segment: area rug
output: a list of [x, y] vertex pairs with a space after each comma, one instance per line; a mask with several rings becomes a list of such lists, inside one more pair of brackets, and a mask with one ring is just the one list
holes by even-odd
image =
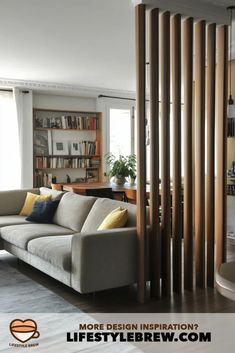
[[81, 311], [77, 308], [60, 297], [48, 289], [39, 284], [20, 272], [15, 268], [0, 260], [0, 309], [1, 313], [20, 313], [24, 312], [39, 313], [68, 313], [72, 312], [76, 313]]
[[[0, 325], [1, 329], [0, 334], [0, 352], [10, 352], [13, 348], [18, 351], [22, 348], [29, 348], [36, 347], [37, 351], [41, 353], [75, 353], [79, 352], [94, 353], [139, 353], [143, 351], [132, 344], [121, 342], [89, 342], [85, 341], [81, 342], [67, 342], [67, 333], [77, 331], [80, 324], [84, 324], [99, 323], [95, 318], [83, 312], [54, 293], [31, 279], [3, 261], [0, 261]], [[33, 320], [36, 324], [38, 336], [34, 339], [30, 340], [29, 343], [21, 344], [12, 335], [9, 328], [12, 322], [18, 320], [29, 320]]]

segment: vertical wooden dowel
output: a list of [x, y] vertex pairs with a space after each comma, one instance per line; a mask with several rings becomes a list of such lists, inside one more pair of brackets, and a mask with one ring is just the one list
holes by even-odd
[[173, 246], [173, 290], [176, 292], [181, 293], [182, 289], [182, 202], [181, 179], [181, 15], [177, 14], [172, 19], [172, 94], [173, 126], [173, 182], [172, 205], [172, 224]]
[[227, 114], [226, 110], [227, 106], [227, 71], [228, 63], [227, 65], [228, 55], [228, 33], [227, 26], [219, 26], [217, 34], [217, 51], [218, 53], [216, 79], [216, 167], [216, 192], [215, 197], [216, 201], [215, 222], [216, 255], [216, 267], [218, 267], [221, 263], [226, 261], [226, 234], [227, 218], [226, 185], [227, 177], [226, 179], [227, 147]]
[[209, 24], [207, 30], [207, 83], [206, 87], [207, 109], [207, 172], [206, 195], [206, 227], [207, 249], [207, 285], [213, 287], [214, 285], [214, 248], [215, 250], [214, 241], [214, 221], [215, 209], [214, 211], [215, 203], [215, 192], [214, 194], [215, 186], [215, 85], [216, 45], [216, 24]]
[[146, 148], [145, 144], [146, 140], [145, 125], [145, 89], [146, 75], [145, 71], [146, 61], [145, 44], [146, 40], [145, 17], [145, 5], [138, 5], [135, 9], [136, 39], [136, 99], [137, 121], [137, 228], [138, 250], [138, 300], [141, 304], [145, 302], [146, 294]]
[[192, 144], [193, 138], [193, 85], [193, 18], [189, 18], [184, 21], [183, 32], [183, 70], [184, 92], [184, 145], [184, 190], [183, 194], [184, 206], [184, 288], [188, 290], [193, 290], [193, 214], [193, 177], [192, 173], [193, 165], [193, 148]]
[[196, 131], [195, 142], [195, 158], [196, 162], [195, 175], [195, 240], [196, 262], [196, 285], [201, 288], [205, 288], [205, 21], [200, 21], [195, 26], [195, 121], [196, 125], [195, 127]]
[[170, 13], [166, 12], [161, 15], [161, 28], [160, 32], [161, 38], [161, 49], [160, 53], [161, 63], [161, 100], [162, 104], [161, 109], [161, 221], [162, 243], [162, 291], [163, 295], [170, 295], [171, 289], [171, 216], [170, 193]]
[[159, 101], [159, 27], [159, 9], [153, 9], [150, 13], [150, 91], [150, 215], [151, 237], [151, 261], [150, 265], [151, 293], [151, 297], [160, 298], [160, 277], [161, 255], [161, 248], [159, 224]]

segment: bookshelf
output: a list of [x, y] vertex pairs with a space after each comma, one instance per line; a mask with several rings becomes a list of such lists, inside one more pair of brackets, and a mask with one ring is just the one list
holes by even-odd
[[49, 186], [53, 183], [67, 183], [68, 181], [77, 183], [82, 182], [97, 182], [101, 180], [101, 113], [97, 112], [72, 111], [64, 110], [41, 109], [35, 108], [33, 111], [33, 143], [34, 187]]

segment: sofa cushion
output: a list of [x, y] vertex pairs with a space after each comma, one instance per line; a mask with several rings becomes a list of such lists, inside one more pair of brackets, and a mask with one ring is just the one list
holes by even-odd
[[33, 254], [55, 266], [59, 268], [69, 272], [71, 269], [71, 245], [72, 237], [70, 234], [65, 236], [45, 237], [39, 238], [29, 241], [28, 246], [28, 251]]
[[27, 193], [27, 192], [31, 192], [35, 194], [39, 194], [39, 189], [24, 189], [20, 190], [0, 191], [0, 215], [15, 215], [19, 214], [23, 206]]
[[60, 200], [49, 200], [51, 201], [39, 202], [35, 202], [32, 212], [26, 219], [28, 221], [39, 223], [51, 223], [57, 208], [59, 204]]
[[118, 207], [109, 213], [105, 218], [98, 228], [98, 230], [107, 230], [111, 229], [124, 227], [126, 225], [128, 218], [128, 213], [127, 209], [121, 208], [123, 207]]
[[69, 228], [77, 232], [80, 232], [87, 216], [89, 213], [96, 199], [95, 197], [82, 196], [71, 192], [67, 192], [69, 193], [64, 194], [56, 211], [55, 215], [53, 219], [53, 223], [57, 224], [63, 227]]
[[113, 200], [104, 198], [101, 198], [97, 199], [92, 208], [82, 228], [81, 232], [85, 232], [86, 233], [97, 231], [98, 228], [105, 218], [110, 212], [118, 207], [120, 207], [124, 208], [128, 210], [128, 219], [126, 225], [128, 227], [132, 227], [136, 225], [136, 206], [132, 204]]
[[12, 226], [3, 227], [1, 230], [1, 237], [8, 242], [23, 249], [27, 249], [27, 245], [30, 240], [41, 237], [48, 236], [72, 234], [74, 232], [70, 229], [64, 228], [54, 224], [36, 224], [30, 223], [27, 224]]
[[16, 215], [9, 215], [5, 216], [0, 216], [0, 228], [3, 227], [13, 225], [23, 224], [27, 224], [29, 223], [24, 216]]
[[47, 201], [51, 199], [51, 195], [39, 195], [28, 192], [27, 193], [27, 194], [24, 205], [20, 213], [20, 215], [24, 216], [28, 216], [32, 211], [34, 205], [36, 201]]
[[65, 192], [64, 191], [60, 191], [51, 189], [44, 187], [40, 187], [40, 195], [51, 195], [51, 199], [54, 200], [60, 200]]

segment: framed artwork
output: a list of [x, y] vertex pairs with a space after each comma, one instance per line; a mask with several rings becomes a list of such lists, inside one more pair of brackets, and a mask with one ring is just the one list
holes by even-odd
[[38, 156], [48, 155], [49, 152], [48, 147], [48, 132], [46, 131], [36, 131], [35, 129], [34, 134], [34, 155], [40, 155]]
[[53, 143], [53, 155], [67, 155], [69, 154], [68, 147], [68, 143], [66, 142], [58, 141], [54, 140]]
[[71, 155], [78, 155], [82, 154], [80, 152], [80, 147], [79, 142], [71, 142]]

